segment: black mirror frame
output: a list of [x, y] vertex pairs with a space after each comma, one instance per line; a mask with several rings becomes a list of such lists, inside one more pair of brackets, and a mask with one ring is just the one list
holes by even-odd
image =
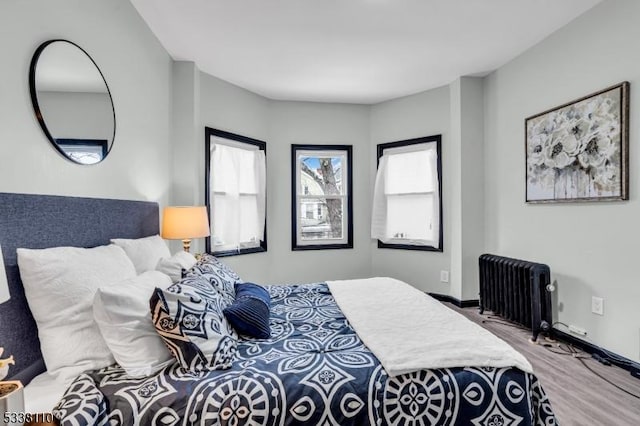
[[[90, 166], [102, 162], [110, 152], [115, 142], [116, 128], [116, 116], [113, 98], [107, 82], [102, 72], [97, 64], [89, 54], [81, 47], [75, 43], [65, 39], [53, 39], [44, 42], [37, 48], [31, 60], [29, 74], [29, 83], [30, 95], [34, 112], [39, 124], [45, 135], [51, 144], [56, 150], [61, 155], [67, 160], [79, 165]], [[86, 55], [89, 60], [93, 63], [100, 75], [104, 83], [111, 102], [111, 107], [113, 119], [113, 132], [110, 145], [108, 144], [106, 152], [103, 159], [93, 164], [87, 164], [79, 162], [67, 155], [61, 147], [57, 144], [55, 139], [51, 134], [48, 129], [41, 111], [37, 97], [36, 80], [36, 70], [39, 58], [46, 47], [57, 42], [65, 42], [74, 46]]]

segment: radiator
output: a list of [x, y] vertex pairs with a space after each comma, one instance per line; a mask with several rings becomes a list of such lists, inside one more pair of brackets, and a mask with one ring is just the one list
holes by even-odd
[[532, 340], [536, 341], [540, 331], [549, 331], [552, 323], [551, 294], [547, 288], [550, 282], [550, 269], [547, 265], [489, 254], [482, 254], [479, 259], [480, 297], [479, 303], [481, 315], [486, 308], [495, 314], [531, 329], [533, 333]]

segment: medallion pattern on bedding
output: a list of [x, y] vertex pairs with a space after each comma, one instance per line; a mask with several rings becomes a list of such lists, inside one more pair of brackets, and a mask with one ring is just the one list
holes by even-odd
[[170, 351], [183, 368], [193, 371], [224, 369], [230, 368], [234, 359], [237, 345], [237, 336], [222, 312], [230, 305], [223, 296], [215, 289], [205, 277], [196, 275], [187, 277], [165, 289], [156, 288], [150, 300], [152, 321], [156, 330]]
[[243, 282], [236, 272], [229, 267], [214, 256], [204, 253], [200, 258], [196, 264], [183, 275], [186, 277], [201, 276], [206, 278], [224, 297], [227, 304], [233, 303], [235, 296], [235, 282]]
[[513, 368], [459, 368], [426, 370], [390, 378], [375, 357], [360, 340], [338, 307], [325, 284], [268, 287], [272, 303], [271, 320], [271, 338], [267, 340], [240, 339], [232, 369], [196, 372], [184, 370], [176, 363], [147, 378], [131, 379], [117, 366], [81, 375], [71, 386], [54, 412], [62, 425], [83, 424], [243, 425], [471, 425], [475, 426], [554, 425], [555, 418], [548, 400], [535, 376]]

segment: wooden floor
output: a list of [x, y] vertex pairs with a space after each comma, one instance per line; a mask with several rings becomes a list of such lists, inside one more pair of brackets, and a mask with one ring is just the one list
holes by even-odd
[[[531, 363], [535, 372], [548, 396], [560, 425], [599, 426], [640, 426], [640, 400], [624, 393], [592, 373], [577, 359], [572, 356], [553, 353], [551, 350], [562, 352], [560, 348], [547, 348], [543, 346], [529, 343], [530, 331], [494, 321], [487, 315], [480, 315], [477, 308], [469, 308], [461, 309], [447, 303], [446, 305], [461, 313], [473, 321], [480, 324], [507, 342], [526, 357]], [[607, 367], [590, 358], [583, 360], [590, 367], [611, 381], [635, 394], [640, 396], [640, 379], [633, 378], [628, 371], [612, 366]], [[589, 356], [584, 353], [580, 356]]]

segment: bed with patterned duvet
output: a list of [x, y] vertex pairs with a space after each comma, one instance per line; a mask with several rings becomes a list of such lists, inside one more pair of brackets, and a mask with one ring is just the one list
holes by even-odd
[[[53, 412], [62, 425], [395, 425], [554, 425], [556, 421], [545, 392], [527, 362], [491, 359], [473, 365], [451, 351], [451, 340], [457, 333], [446, 327], [455, 319], [447, 316], [444, 321], [429, 321], [430, 326], [407, 325], [408, 333], [421, 335], [426, 327], [441, 330], [440, 337], [416, 336], [416, 342], [401, 336], [381, 344], [373, 333], [396, 335], [394, 329], [375, 306], [374, 298], [388, 300], [390, 296], [370, 291], [368, 297], [352, 297], [361, 300], [361, 309], [354, 309], [348, 300], [359, 291], [356, 283], [374, 289], [392, 281], [379, 280], [375, 282], [366, 280], [266, 287], [271, 301], [269, 320], [271, 335], [266, 340], [238, 336], [230, 368], [215, 370], [182, 368], [183, 363], [176, 361], [148, 377], [131, 379], [119, 365], [81, 374], [74, 380]], [[457, 342], [457, 351], [464, 352], [483, 345], [474, 340], [478, 330], [469, 327], [470, 340]], [[176, 284], [182, 292], [189, 282]], [[200, 297], [201, 289], [190, 288]], [[394, 291], [390, 299], [403, 291]], [[451, 356], [437, 355], [449, 351]], [[437, 368], [420, 368], [424, 364]]]

